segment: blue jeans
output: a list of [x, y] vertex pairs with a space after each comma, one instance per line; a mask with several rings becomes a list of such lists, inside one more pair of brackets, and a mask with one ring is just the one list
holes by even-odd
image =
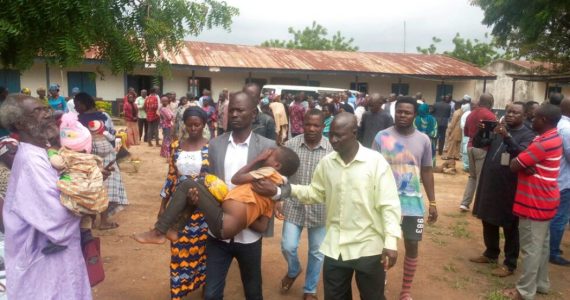
[[[319, 250], [319, 248], [325, 238], [326, 230], [324, 226], [307, 228], [309, 245], [307, 268], [305, 279], [304, 293], [317, 293], [317, 286], [320, 275], [321, 268], [324, 260], [324, 256]], [[291, 278], [296, 277], [301, 272], [301, 268], [297, 252], [300, 238], [303, 227], [289, 222], [285, 221], [283, 225], [282, 238], [281, 246], [283, 255], [288, 264], [288, 271], [287, 276]]]
[[262, 239], [250, 244], [245, 244], [232, 242], [228, 243], [219, 240], [208, 235], [206, 246], [207, 263], [206, 272], [206, 283], [204, 296], [206, 300], [219, 300], [223, 299], [226, 278], [233, 258], [238, 261], [242, 283], [246, 300], [262, 300], [261, 254], [262, 250]]
[[552, 220], [550, 226], [550, 258], [554, 258], [560, 255], [560, 246], [563, 235], [566, 227], [569, 221], [570, 215], [570, 189], [565, 189], [560, 192], [560, 204], [558, 208], [557, 212], [555, 216]]

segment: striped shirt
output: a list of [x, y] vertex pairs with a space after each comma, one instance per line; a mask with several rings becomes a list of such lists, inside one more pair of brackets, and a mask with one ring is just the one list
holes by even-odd
[[[318, 145], [312, 150], [305, 142], [303, 134], [285, 142], [285, 146], [295, 151], [298, 155], [301, 163], [296, 173], [288, 179], [291, 184], [299, 184], [306, 185], [310, 184], [316, 167], [320, 160], [325, 156], [334, 150], [327, 139], [323, 137]], [[296, 197], [286, 198], [283, 207], [283, 211], [286, 221], [296, 225], [311, 228], [325, 225], [326, 217], [326, 208], [324, 203], [316, 204], [301, 204]]]
[[556, 128], [554, 128], [537, 137], [529, 147], [518, 155], [517, 160], [524, 168], [532, 167], [536, 170], [535, 174], [529, 175], [525, 170], [519, 171], [517, 189], [513, 209], [513, 213], [518, 216], [539, 221], [546, 221], [551, 219], [555, 216], [560, 200], [560, 194], [557, 181], [560, 167], [560, 160], [562, 156], [562, 140], [558, 134]]

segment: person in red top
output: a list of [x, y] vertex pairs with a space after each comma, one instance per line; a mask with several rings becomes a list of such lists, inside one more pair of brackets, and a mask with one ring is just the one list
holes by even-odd
[[155, 139], [156, 141], [156, 146], [160, 146], [159, 135], [158, 130], [160, 121], [160, 117], [158, 113], [159, 105], [159, 99], [157, 93], [158, 88], [154, 87], [150, 89], [150, 93], [145, 100], [144, 107], [146, 114], [147, 112], [148, 132], [148, 145], [152, 147], [152, 140]]
[[137, 119], [138, 112], [138, 108], [134, 102], [136, 97], [135, 93], [129, 93], [127, 96], [127, 101], [125, 101], [123, 107], [124, 117], [126, 122], [127, 128], [127, 147], [133, 145], [140, 145], [140, 140], [138, 128], [138, 117]]
[[469, 138], [467, 150], [469, 161], [469, 177], [460, 206], [460, 209], [463, 213], [469, 211], [476, 189], [478, 180], [484, 163], [487, 152], [487, 148], [477, 148], [473, 147], [473, 139], [476, 135], [479, 129], [479, 124], [483, 121], [496, 121], [496, 118], [491, 109], [494, 103], [494, 97], [489, 93], [485, 93], [480, 96], [478, 107], [473, 110], [466, 119], [466, 123], [464, 129], [464, 135]]
[[294, 101], [289, 108], [289, 112], [291, 128], [291, 133], [292, 137], [299, 135], [304, 133], [303, 128], [304, 121], [304, 117], [306, 110], [302, 103], [304, 99], [304, 93], [301, 92], [300, 94], [295, 96]]
[[533, 121], [533, 128], [539, 135], [527, 148], [511, 161], [510, 166], [511, 171], [518, 173], [517, 190], [513, 207], [513, 213], [519, 217], [519, 229], [520, 245], [522, 253], [523, 272], [514, 289], [505, 290], [504, 295], [512, 299], [534, 299], [536, 293], [548, 294], [550, 286], [548, 273], [549, 249], [549, 233], [550, 221], [556, 214], [560, 200], [560, 194], [557, 180], [563, 151], [562, 140], [557, 131], [557, 125], [561, 117], [560, 107], [550, 104], [544, 104], [538, 110]]

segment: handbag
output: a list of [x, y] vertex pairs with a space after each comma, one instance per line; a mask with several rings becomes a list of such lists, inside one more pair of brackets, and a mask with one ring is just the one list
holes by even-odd
[[83, 248], [83, 254], [85, 261], [88, 275], [91, 287], [93, 287], [105, 279], [105, 275], [103, 266], [103, 262], [101, 257], [100, 246], [100, 240], [97, 236], [84, 243]]

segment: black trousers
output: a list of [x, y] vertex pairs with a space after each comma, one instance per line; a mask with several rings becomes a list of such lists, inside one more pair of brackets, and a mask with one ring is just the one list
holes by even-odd
[[195, 208], [188, 204], [187, 197], [188, 191], [192, 188], [196, 188], [200, 199], [198, 206], [203, 213], [207, 224], [211, 233], [217, 237], [222, 237], [223, 217], [223, 211], [221, 205], [203, 184], [190, 179], [187, 179], [178, 183], [175, 190], [168, 203], [162, 215], [158, 219], [154, 227], [162, 233], [166, 233], [168, 229], [173, 229], [179, 231], [183, 229]]
[[144, 131], [144, 142], [148, 142], [148, 123], [146, 120], [146, 119], [139, 118], [138, 120], [139, 138], [141, 140], [143, 140], [143, 129]]
[[[503, 263], [511, 270], [515, 270], [517, 267], [517, 262], [519, 255], [520, 244], [519, 243], [518, 218], [508, 226], [502, 227], [505, 239], [504, 248], [505, 259]], [[495, 260], [497, 260], [501, 251], [500, 248], [500, 233], [499, 235], [500, 226], [499, 226], [482, 221], [484, 241], [486, 249], [483, 255], [488, 258]]]
[[445, 125], [438, 125], [438, 151], [439, 155], [442, 155], [445, 143], [447, 127], [448, 127], [446, 123]]
[[352, 300], [352, 295], [351, 285], [353, 274], [355, 274], [357, 286], [362, 300], [385, 300], [384, 292], [385, 278], [385, 273], [380, 254], [375, 256], [363, 257], [357, 259], [344, 261], [340, 257], [338, 260], [325, 256], [323, 267], [323, 278], [324, 284], [325, 300]]
[[148, 128], [146, 136], [147, 138], [147, 142], [151, 143], [153, 139], [156, 140], [156, 143], [159, 143], [159, 130], [158, 132], [159, 124], [160, 120], [158, 119], [153, 121], [147, 122], [148, 124]]
[[228, 243], [217, 239], [208, 235], [206, 246], [207, 264], [206, 273], [205, 300], [222, 300], [223, 296], [227, 274], [233, 258], [238, 261], [245, 297], [248, 300], [263, 300], [262, 289], [261, 261], [262, 245], [262, 239], [250, 244], [236, 243], [232, 241]]

